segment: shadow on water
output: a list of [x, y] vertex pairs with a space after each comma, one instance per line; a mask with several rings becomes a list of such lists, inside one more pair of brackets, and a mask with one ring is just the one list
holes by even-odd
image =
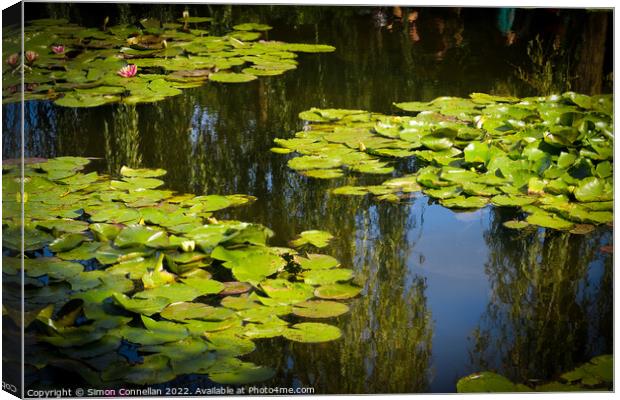
[[[298, 69], [279, 76], [239, 85], [208, 84], [154, 104], [131, 106], [115, 105], [81, 109], [61, 108], [45, 102], [31, 102], [26, 105], [26, 156], [48, 157], [66, 155], [100, 157], [96, 167], [115, 176], [122, 165], [166, 168], [166, 181], [171, 189], [194, 193], [245, 193], [259, 197], [257, 202], [226, 216], [265, 224], [275, 231], [274, 245], [285, 245], [295, 234], [308, 229], [326, 229], [338, 238], [328, 251], [356, 271], [365, 288], [362, 296], [351, 303], [351, 312], [337, 320], [344, 334], [340, 341], [316, 345], [263, 339], [248, 359], [278, 371], [269, 386], [313, 386], [317, 393], [454, 392], [457, 378], [488, 367], [521, 381], [552, 378], [597, 354], [612, 351], [612, 257], [599, 249], [611, 242], [611, 229], [606, 226], [584, 237], [541, 231], [518, 235], [502, 226], [506, 213], [487, 208], [474, 213], [454, 213], [420, 195], [402, 206], [329, 195], [328, 188], [355, 182], [355, 176], [327, 182], [305, 178], [286, 168], [287, 156], [270, 153], [274, 138], [288, 138], [304, 127], [296, 114], [312, 107], [354, 108], [393, 113], [392, 102], [487, 92], [521, 96], [568, 89], [555, 87], [572, 64], [562, 64], [554, 71], [545, 71], [548, 60], [575, 59], [577, 41], [604, 43], [606, 33], [590, 29], [597, 19], [607, 21], [608, 13], [587, 16], [581, 11], [516, 10], [515, 15], [480, 9], [410, 9], [279, 7], [209, 7], [223, 26], [243, 21], [260, 21], [274, 26], [268, 37], [274, 40], [329, 43], [338, 48], [334, 54], [302, 55]], [[4, 105], [4, 159], [18, 155], [17, 105]], [[133, 15], [180, 15], [179, 6], [142, 6], [108, 8], [119, 21], [130, 21]], [[35, 11], [70, 17], [81, 23], [94, 25], [80, 8], [60, 4]], [[537, 35], [545, 44], [539, 52], [540, 70], [519, 70], [516, 66], [531, 65], [527, 50]], [[581, 71], [581, 77], [597, 75], [599, 91], [607, 86], [602, 58], [596, 71]], [[204, 383], [202, 376], [178, 377], [174, 384], [195, 385]], [[206, 6], [191, 6], [195, 16], [208, 13]], [[581, 34], [565, 29], [585, 20]], [[545, 17], [553, 22], [536, 32], [532, 31]], [[402, 164], [400, 171], [416, 167]]]

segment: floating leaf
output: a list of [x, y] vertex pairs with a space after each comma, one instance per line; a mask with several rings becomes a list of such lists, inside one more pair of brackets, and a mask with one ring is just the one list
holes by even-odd
[[361, 292], [362, 288], [354, 286], [347, 284], [330, 284], [316, 288], [314, 292], [315, 296], [324, 299], [346, 299], [351, 298], [357, 296]]
[[210, 80], [215, 82], [230, 83], [242, 83], [252, 81], [258, 78], [254, 75], [247, 74], [243, 73], [223, 72], [218, 72], [216, 73], [212, 73], [209, 77]]
[[329, 241], [334, 237], [328, 232], [316, 230], [312, 230], [308, 231], [300, 232], [299, 238], [292, 241], [291, 244], [294, 247], [299, 247], [306, 244], [310, 244], [314, 246], [319, 248], [326, 247], [329, 243]]
[[589, 177], [582, 180], [577, 187], [574, 192], [575, 197], [580, 201], [584, 202], [599, 201], [605, 201], [613, 199], [613, 190], [610, 184], [607, 183], [599, 178], [593, 177]]
[[322, 285], [345, 281], [350, 280], [353, 276], [353, 271], [349, 269], [336, 268], [334, 269], [329, 269], [315, 270], [307, 271], [302, 274], [304, 282], [313, 285]]
[[524, 385], [518, 385], [513, 383], [503, 376], [490, 372], [480, 372], [460, 379], [457, 383], [457, 391], [460, 393], [474, 393], [489, 392], [493, 393], [510, 392], [524, 392], [532, 391], [532, 389]]
[[529, 226], [529, 223], [526, 221], [515, 220], [511, 220], [503, 223], [503, 226], [510, 229], [521, 229], [525, 228]]
[[448, 198], [449, 199], [440, 200], [441, 204], [445, 206], [450, 208], [471, 209], [482, 208], [488, 203], [488, 199], [484, 197], [468, 196], [470, 197], [459, 196]]
[[294, 325], [283, 333], [283, 336], [288, 339], [294, 341], [306, 343], [316, 343], [332, 341], [340, 338], [342, 334], [339, 328], [331, 325], [320, 323], [300, 323]]
[[270, 26], [265, 24], [255, 23], [244, 23], [242, 24], [238, 24], [233, 26], [233, 29], [241, 31], [265, 31], [270, 30], [273, 28]]
[[142, 245], [155, 248], [162, 247], [166, 247], [168, 244], [168, 237], [165, 231], [148, 228], [142, 225], [130, 225], [120, 231], [113, 243], [120, 248], [131, 247]]
[[162, 317], [170, 320], [181, 321], [189, 319], [212, 320], [223, 320], [229, 317], [233, 314], [233, 311], [223, 308], [218, 308], [199, 303], [180, 302], [169, 305], [159, 313]]
[[536, 225], [547, 228], [562, 230], [569, 230], [573, 227], [573, 223], [569, 222], [554, 214], [545, 213], [541, 212], [537, 212], [530, 215], [525, 219], [529, 224]]
[[170, 303], [170, 299], [163, 297], [153, 297], [146, 299], [132, 299], [120, 293], [115, 293], [113, 296], [116, 302], [125, 309], [132, 312], [149, 316], [161, 311]]
[[339, 265], [339, 261], [333, 257], [328, 255], [318, 254], [307, 254], [307, 257], [296, 256], [295, 261], [300, 265], [302, 269], [316, 270], [320, 270], [338, 267]]
[[293, 314], [303, 317], [312, 318], [327, 318], [336, 317], [346, 313], [349, 309], [348, 305], [332, 301], [314, 300], [316, 301], [307, 301], [295, 304], [293, 308]]

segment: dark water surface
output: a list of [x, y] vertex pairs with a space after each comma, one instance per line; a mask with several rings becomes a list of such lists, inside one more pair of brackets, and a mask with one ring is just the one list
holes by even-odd
[[[343, 339], [326, 344], [303, 344], [274, 339], [261, 340], [248, 360], [277, 369], [276, 376], [266, 386], [313, 386], [317, 393], [455, 392], [458, 378], [483, 369], [493, 369], [523, 383], [530, 379], [551, 379], [598, 354], [612, 352], [612, 256], [600, 250], [612, 242], [612, 229], [604, 226], [583, 237], [543, 229], [525, 234], [504, 228], [501, 223], [513, 217], [513, 212], [488, 206], [476, 212], [456, 213], [420, 194], [406, 203], [396, 204], [328, 194], [328, 188], [360, 182], [355, 175], [329, 181], [305, 178], [285, 166], [289, 156], [270, 153], [274, 138], [289, 138], [304, 127], [296, 114], [312, 107], [362, 109], [396, 114], [392, 101], [429, 100], [439, 96], [466, 96], [473, 91], [526, 96], [539, 91], [518, 78], [514, 66], [528, 64], [525, 38], [508, 47], [497, 25], [496, 10], [421, 10], [415, 25], [386, 20], [373, 9], [322, 9], [309, 16], [247, 7], [228, 16], [235, 23], [247, 21], [249, 16], [275, 27], [267, 34], [270, 40], [331, 44], [337, 47], [336, 53], [300, 55], [298, 69], [245, 84], [209, 84], [154, 104], [76, 109], [61, 108], [45, 102], [26, 103], [26, 156], [76, 155], [101, 158], [94, 168], [116, 175], [122, 165], [165, 168], [168, 188], [199, 194], [252, 194], [259, 200], [226, 216], [267, 225], [276, 233], [272, 244], [282, 245], [305, 229], [329, 230], [337, 239], [325, 250], [355, 270], [365, 288], [362, 295], [351, 302], [351, 312], [333, 322], [343, 330]], [[4, 158], [15, 156], [18, 148], [9, 123], [16, 106], [5, 106]], [[179, 377], [173, 385], [204, 385], [205, 376]], [[514, 24], [534, 24], [540, 13], [530, 18], [519, 11]], [[415, 161], [400, 164], [396, 175], [415, 170]], [[556, 32], [545, 25], [541, 33], [555, 38]]]

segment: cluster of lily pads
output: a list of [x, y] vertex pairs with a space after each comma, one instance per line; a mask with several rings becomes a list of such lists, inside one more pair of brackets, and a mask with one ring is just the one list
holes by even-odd
[[568, 92], [561, 95], [525, 98], [503, 97], [474, 92], [469, 98], [441, 97], [428, 102], [395, 103], [397, 107], [416, 116], [396, 116], [379, 114], [361, 110], [313, 109], [300, 113], [300, 118], [309, 124], [292, 139], [277, 139], [273, 152], [285, 154], [295, 152], [301, 155], [288, 161], [289, 167], [308, 177], [328, 179], [342, 177], [346, 171], [362, 174], [395, 174], [393, 160], [415, 158], [418, 168], [415, 173], [390, 179], [379, 185], [363, 186], [342, 186], [333, 190], [333, 194], [365, 196], [372, 193], [380, 200], [397, 202], [420, 190], [446, 207], [457, 209], [477, 209], [488, 205], [518, 207], [529, 215], [523, 220], [506, 221], [506, 227], [519, 229], [531, 225], [583, 233], [591, 232], [594, 225], [613, 222], [613, 99], [611, 95], [589, 96]]
[[[83, 170], [90, 160], [78, 157], [27, 160], [21, 193], [20, 164], [4, 163], [3, 168], [3, 249], [2, 272], [6, 291], [14, 283], [16, 300], [21, 296], [21, 237], [20, 208], [24, 205], [25, 328], [27, 337], [37, 343], [36, 351], [26, 357], [26, 363], [37, 369], [51, 366], [76, 372], [92, 385], [107, 386], [123, 383], [150, 384], [169, 381], [181, 374], [207, 374], [212, 381], [224, 384], [240, 384], [268, 379], [275, 373], [270, 367], [256, 365], [238, 358], [254, 351], [256, 339], [282, 337], [295, 342], [315, 343], [336, 340], [342, 335], [339, 327], [318, 321], [347, 313], [349, 308], [342, 300], [354, 298], [362, 289], [352, 283], [353, 271], [340, 266], [338, 260], [328, 255], [314, 253], [315, 249], [327, 246], [333, 238], [328, 232], [314, 230], [302, 232], [290, 245], [304, 251], [304, 255], [293, 248], [271, 247], [266, 243], [274, 233], [262, 225], [215, 218], [213, 212], [252, 202], [255, 198], [245, 195], [204, 195], [179, 194], [160, 188], [165, 170], [122, 168], [118, 179]], [[20, 310], [5, 302], [2, 315], [20, 321]]]
[[514, 383], [507, 378], [499, 374], [487, 371], [470, 375], [460, 379], [457, 383], [457, 389], [458, 393], [501, 392], [551, 392], [574, 391], [603, 390], [611, 390], [613, 382], [613, 355], [602, 355], [593, 358], [588, 362], [578, 367], [573, 370], [562, 374], [559, 380], [530, 387], [526, 385]]
[[331, 52], [336, 49], [329, 45], [288, 43], [277, 41], [259, 40], [271, 27], [265, 24], [245, 23], [233, 26], [233, 31], [223, 36], [213, 36], [207, 27], [213, 22], [211, 17], [193, 17], [186, 14], [176, 22], [163, 23], [153, 18], [143, 19], [135, 25], [104, 26], [100, 28], [87, 28], [58, 19], [43, 19], [30, 21], [24, 29], [24, 42], [25, 54], [21, 55], [21, 34], [17, 28], [3, 29], [3, 103], [20, 101], [21, 75], [24, 71], [25, 100], [52, 100], [60, 106], [75, 107], [91, 107], [114, 102], [122, 102], [130, 104], [158, 101], [181, 93], [181, 89], [201, 86], [207, 81], [230, 83], [240, 83], [255, 80], [259, 76], [279, 75], [297, 67], [297, 53]]

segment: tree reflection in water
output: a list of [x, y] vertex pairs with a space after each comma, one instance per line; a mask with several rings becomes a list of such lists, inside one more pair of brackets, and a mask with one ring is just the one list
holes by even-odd
[[608, 227], [602, 227], [587, 235], [577, 235], [541, 229], [537, 231], [519, 232], [505, 228], [501, 223], [506, 220], [497, 209], [491, 228], [485, 235], [490, 254], [485, 269], [490, 281], [492, 293], [487, 309], [472, 337], [471, 358], [474, 370], [494, 369], [519, 382], [525, 382], [530, 379], [550, 380], [597, 355], [612, 352], [612, 256], [603, 252], [601, 248], [611, 242], [612, 232]]

